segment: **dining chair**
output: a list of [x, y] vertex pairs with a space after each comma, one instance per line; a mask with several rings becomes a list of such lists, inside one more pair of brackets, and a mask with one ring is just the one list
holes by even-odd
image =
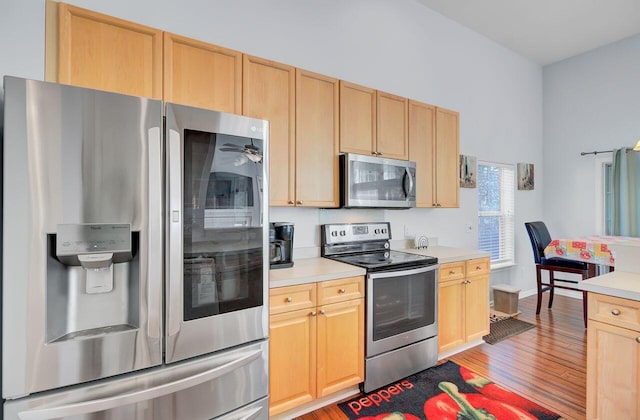
[[[544, 249], [551, 241], [551, 237], [545, 224], [541, 221], [524, 223], [531, 242], [536, 266], [537, 290], [537, 301], [536, 314], [540, 313], [543, 292], [549, 291], [549, 299], [548, 308], [552, 308], [555, 288], [582, 291], [583, 297], [583, 317], [585, 328], [587, 324], [587, 292], [571, 286], [577, 284], [581, 280], [572, 280], [556, 278], [554, 273], [559, 272], [577, 274], [582, 275], [582, 280], [589, 278], [589, 272], [587, 263], [559, 258], [545, 258], [544, 253]], [[542, 278], [542, 270], [546, 270], [550, 273], [548, 282], [544, 282]]]

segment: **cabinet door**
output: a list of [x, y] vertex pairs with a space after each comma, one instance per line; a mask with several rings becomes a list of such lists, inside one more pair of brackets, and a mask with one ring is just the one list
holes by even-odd
[[242, 53], [174, 34], [164, 32], [164, 101], [231, 113], [241, 114], [242, 110]]
[[409, 121], [408, 125], [409, 133], [409, 160], [416, 162], [416, 207], [435, 207], [435, 190], [434, 163], [435, 159], [434, 155], [435, 149], [435, 107], [417, 101], [409, 100]]
[[457, 112], [448, 110], [441, 108], [436, 108], [436, 158], [435, 162], [436, 200], [438, 207], [459, 207], [459, 115]]
[[375, 145], [376, 137], [376, 90], [344, 81], [340, 81], [340, 152], [347, 153], [346, 152], [370, 155], [375, 153], [376, 149]]
[[481, 338], [489, 333], [489, 313], [490, 309], [489, 298], [489, 275], [477, 275], [472, 277], [467, 277], [465, 288], [465, 340], [469, 341]]
[[245, 55], [243, 63], [243, 115], [268, 120], [270, 129], [269, 136], [269, 166], [270, 170], [269, 188], [270, 206], [294, 206], [294, 192], [295, 124], [295, 68], [290, 66], [259, 58]]
[[318, 320], [317, 362], [318, 397], [325, 396], [349, 386], [364, 382], [364, 299], [356, 299], [348, 301], [319, 307]]
[[296, 68], [296, 155], [295, 159], [296, 177], [296, 205], [312, 207], [339, 207], [338, 136], [339, 98], [339, 89], [338, 80]]
[[588, 419], [640, 419], [640, 400], [639, 396], [640, 388], [640, 332], [607, 324], [590, 319], [587, 336], [587, 406], [586, 413]]
[[60, 83], [158, 99], [162, 99], [162, 31], [66, 4], [60, 3], [58, 9], [58, 35], [57, 52], [48, 51], [47, 57], [54, 53], [57, 58], [57, 75], [49, 78]]
[[376, 132], [377, 144], [377, 153], [383, 157], [408, 160], [408, 102], [407, 98], [402, 97], [379, 91], [378, 90], [376, 95], [377, 101], [377, 128]]
[[270, 415], [276, 414], [312, 400], [316, 397], [316, 343], [317, 325], [315, 308], [284, 313], [270, 316], [270, 329], [269, 352], [270, 372], [269, 376], [270, 392]]
[[439, 353], [448, 350], [464, 343], [465, 339], [464, 330], [464, 297], [465, 287], [464, 280], [460, 279], [440, 283], [438, 291], [438, 333]]

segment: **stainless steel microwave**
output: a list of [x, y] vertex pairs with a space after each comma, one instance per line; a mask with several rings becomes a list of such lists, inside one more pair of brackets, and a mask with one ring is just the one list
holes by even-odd
[[345, 208], [411, 208], [416, 206], [416, 191], [415, 162], [364, 155], [347, 153], [340, 156], [341, 190], [341, 206]]

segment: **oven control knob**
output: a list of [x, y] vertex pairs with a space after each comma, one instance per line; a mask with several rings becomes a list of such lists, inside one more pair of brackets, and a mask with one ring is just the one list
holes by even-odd
[[346, 236], [346, 232], [345, 230], [341, 230], [339, 234], [341, 235], [339, 236]]
[[388, 242], [384, 244], [384, 248], [386, 249], [390, 248], [390, 246]]
[[374, 229], [374, 234], [379, 234], [380, 232], [380, 230], [378, 229]]
[[384, 228], [381, 230], [383, 234], [386, 234], [387, 233], [387, 229], [385, 228]]
[[331, 234], [331, 236], [336, 237], [338, 236], [338, 232], [336, 231], [332, 231]]
[[385, 252], [384, 254], [384, 258], [387, 259], [388, 259], [390, 254], [389, 252]]

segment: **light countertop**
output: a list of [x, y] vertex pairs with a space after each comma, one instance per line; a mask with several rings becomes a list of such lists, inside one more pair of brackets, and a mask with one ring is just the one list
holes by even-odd
[[[270, 288], [288, 286], [355, 276], [361, 276], [366, 274], [366, 270], [362, 268], [332, 260], [320, 257], [313, 258], [303, 258], [294, 260], [294, 267], [288, 268], [274, 269], [270, 270]], [[399, 249], [399, 251], [423, 255], [436, 257], [440, 263], [452, 262], [472, 259], [490, 257], [489, 253], [481, 251], [442, 246], [431, 246], [426, 249]]]
[[294, 285], [357, 276], [362, 276], [366, 274], [366, 270], [362, 268], [332, 260], [320, 257], [313, 258], [295, 259], [293, 267], [288, 268], [274, 269], [270, 270], [270, 288]]
[[444, 246], [430, 246], [425, 249], [412, 249], [414, 248], [401, 249], [400, 251], [417, 254], [436, 257], [439, 263], [447, 263], [479, 258], [485, 258], [490, 257], [490, 253], [482, 251]]
[[583, 281], [577, 284], [577, 288], [590, 292], [608, 295], [616, 297], [640, 301], [640, 273], [629, 272], [625, 271], [615, 271]]

